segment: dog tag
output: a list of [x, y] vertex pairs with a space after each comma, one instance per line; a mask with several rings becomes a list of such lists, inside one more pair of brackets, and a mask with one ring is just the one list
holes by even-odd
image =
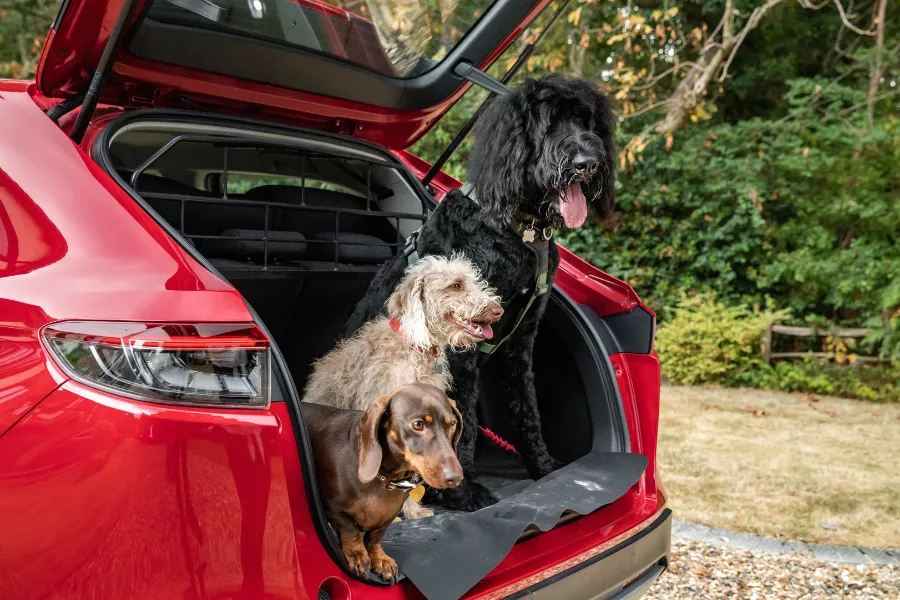
[[535, 231], [532, 227], [524, 231], [522, 238], [523, 242], [527, 243], [531, 243], [535, 241]]
[[410, 498], [417, 502], [421, 502], [424, 495], [425, 490], [424, 486], [420, 484], [417, 487], [410, 491]]

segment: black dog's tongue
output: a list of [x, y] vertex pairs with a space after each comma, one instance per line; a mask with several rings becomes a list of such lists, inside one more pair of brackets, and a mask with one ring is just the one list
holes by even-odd
[[587, 208], [586, 199], [582, 190], [580, 183], [574, 183], [566, 188], [560, 195], [559, 202], [560, 211], [563, 217], [566, 227], [571, 228], [579, 228], [585, 222], [587, 215]]

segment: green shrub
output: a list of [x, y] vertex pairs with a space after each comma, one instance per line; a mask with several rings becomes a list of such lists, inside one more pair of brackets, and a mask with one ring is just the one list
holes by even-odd
[[795, 392], [804, 392], [881, 402], [900, 402], [900, 366], [845, 365], [823, 360], [809, 360], [801, 362], [779, 362], [774, 367], [764, 363], [761, 350], [764, 332], [772, 324], [786, 317], [786, 311], [756, 310], [728, 306], [711, 294], [684, 298], [675, 307], [670, 318], [661, 325], [657, 333], [656, 349], [661, 361], [663, 374], [673, 382], [686, 385], [711, 384], [735, 387], [740, 386]]
[[[732, 123], [697, 125], [677, 134], [670, 149], [662, 139], [648, 145], [633, 168], [618, 170], [616, 213], [601, 226], [561, 232], [562, 244], [610, 274], [625, 280], [665, 320], [683, 293], [713, 292], [725, 304], [754, 306], [770, 298], [799, 317], [815, 315], [834, 325], [875, 328], [870, 348], [900, 360], [900, 248], [896, 233], [900, 228], [900, 204], [896, 200], [900, 177], [900, 119], [886, 120], [864, 137], [849, 135], [839, 111], [865, 101], [864, 93], [816, 79], [788, 81], [786, 117], [750, 119]], [[827, 119], [818, 113], [820, 105], [814, 98], [820, 92], [830, 103]], [[619, 139], [621, 147], [634, 133], [626, 122]]]
[[759, 386], [790, 392], [809, 392], [877, 402], [900, 402], [900, 367], [885, 365], [874, 366], [868, 365], [859, 365], [849, 366], [818, 360], [812, 360], [798, 363], [783, 362], [776, 365], [774, 370], [776, 374], [775, 380]]
[[727, 306], [710, 294], [685, 298], [674, 308], [672, 317], [660, 327], [657, 333], [656, 349], [661, 361], [663, 372], [671, 381], [688, 385], [710, 383], [729, 386], [746, 385], [752, 380], [759, 380], [772, 369], [762, 361], [761, 342], [764, 332], [772, 323], [783, 318], [786, 313], [767, 310], [749, 310], [745, 308]]

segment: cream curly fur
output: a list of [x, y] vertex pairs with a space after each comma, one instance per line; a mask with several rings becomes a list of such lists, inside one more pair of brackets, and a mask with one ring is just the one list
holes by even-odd
[[[446, 392], [452, 383], [446, 357], [446, 347], [456, 351], [472, 349], [479, 340], [457, 325], [454, 318], [469, 321], [492, 321], [485, 317], [499, 301], [495, 292], [481, 278], [478, 268], [462, 254], [457, 253], [448, 258], [443, 256], [427, 256], [408, 268], [404, 279], [389, 298], [387, 304], [388, 316], [382, 316], [367, 323], [352, 337], [342, 341], [329, 353], [316, 362], [306, 387], [303, 401], [354, 410], [365, 410], [373, 401], [402, 385], [417, 382], [431, 384]], [[408, 500], [403, 509], [407, 517], [429, 516], [432, 512]], [[398, 318], [400, 331], [395, 331], [390, 324], [391, 317]]]
[[[316, 362], [306, 387], [304, 401], [355, 410], [365, 410], [372, 401], [402, 385], [415, 382], [428, 383], [446, 391], [451, 383], [444, 347], [454, 350], [469, 350], [479, 341], [453, 322], [450, 316], [466, 320], [477, 320], [500, 301], [493, 290], [482, 280], [476, 267], [460, 253], [451, 257], [427, 256], [407, 269], [406, 277], [395, 290], [387, 302], [388, 314], [367, 323], [351, 338], [341, 341], [332, 351]], [[397, 317], [400, 324], [399, 333], [390, 326], [390, 317]], [[441, 374], [433, 373], [435, 364], [441, 364]], [[460, 289], [450, 289], [454, 285], [459, 285]]]

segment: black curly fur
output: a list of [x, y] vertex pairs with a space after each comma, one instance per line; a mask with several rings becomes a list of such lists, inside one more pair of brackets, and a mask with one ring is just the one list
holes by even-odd
[[[559, 227], [564, 223], [559, 207], [560, 191], [578, 180], [595, 215], [606, 215], [614, 204], [614, 118], [606, 97], [585, 81], [552, 76], [539, 80], [529, 80], [511, 94], [493, 101], [479, 120], [468, 177], [479, 203], [454, 190], [440, 203], [420, 232], [417, 248], [420, 256], [463, 251], [481, 270], [483, 275], [502, 297], [506, 313], [495, 335], [495, 341], [507, 333], [534, 290], [537, 258], [516, 229], [523, 214], [538, 218], [538, 227]], [[542, 435], [532, 367], [533, 346], [538, 324], [545, 311], [549, 293], [535, 301], [524, 320], [489, 360], [501, 361], [501, 401], [509, 406], [511, 423], [522, 435], [520, 451], [530, 476], [539, 479], [558, 467], [548, 452]], [[456, 400], [464, 420], [458, 454], [466, 475], [462, 486], [431, 496], [458, 510], [474, 510], [495, 502], [494, 496], [476, 481], [474, 458], [477, 424], [476, 405], [479, 367], [486, 355], [476, 352], [450, 354], [450, 368], [455, 383], [450, 395]], [[402, 255], [384, 264], [346, 326], [348, 336], [365, 322], [383, 312], [387, 298], [403, 276], [408, 263]], [[560, 260], [556, 243], [550, 240], [548, 282], [552, 285]], [[576, 156], [587, 157], [598, 166], [587, 177], [572, 165]]]
[[579, 154], [595, 159], [600, 167], [594, 177], [582, 182], [582, 190], [597, 217], [604, 217], [612, 210], [615, 200], [614, 176], [615, 166], [614, 134], [615, 122], [607, 97], [586, 81], [552, 75], [539, 80], [529, 79], [512, 94], [495, 100], [483, 113], [476, 126], [477, 141], [471, 153], [468, 180], [489, 217], [498, 228], [514, 226], [519, 215], [525, 213], [539, 217], [545, 226], [563, 227], [557, 199], [560, 193], [578, 177], [573, 168], [572, 160]]

